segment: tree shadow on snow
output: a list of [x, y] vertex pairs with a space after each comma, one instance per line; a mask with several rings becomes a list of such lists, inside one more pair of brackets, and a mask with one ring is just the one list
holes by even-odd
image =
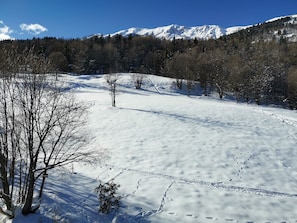
[[50, 174], [45, 186], [41, 207], [36, 214], [25, 216], [19, 215], [14, 219], [13, 223], [35, 222], [46, 223], [58, 222], [71, 223], [108, 223], [112, 222], [123, 223], [149, 223], [148, 214], [143, 214], [142, 208], [135, 207], [135, 205], [122, 201], [118, 210], [113, 210], [108, 214], [103, 214], [99, 213], [99, 200], [95, 190], [99, 183], [97, 179], [88, 177], [77, 173], [70, 173], [68, 170], [63, 172], [57, 172]]
[[205, 117], [201, 117], [195, 116], [196, 117], [187, 116], [186, 114], [184, 115], [177, 113], [172, 113], [164, 111], [158, 111], [141, 109], [133, 108], [120, 108], [122, 109], [139, 112], [142, 112], [157, 115], [169, 118], [174, 118], [172, 119], [178, 120], [184, 123], [187, 123], [199, 125], [207, 127], [212, 126], [218, 126], [226, 128], [237, 128], [239, 127], [233, 124], [235, 123], [229, 122], [223, 122], [218, 119], [217, 119], [210, 117], [209, 118]]

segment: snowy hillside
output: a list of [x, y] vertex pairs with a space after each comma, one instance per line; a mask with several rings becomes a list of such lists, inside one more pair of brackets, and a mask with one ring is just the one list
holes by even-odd
[[[91, 104], [89, 129], [94, 139], [89, 147], [102, 151], [101, 163], [89, 165], [76, 164], [67, 170], [57, 170], [50, 172], [45, 188], [45, 194], [41, 208], [37, 214], [24, 217], [19, 215], [12, 223], [51, 222], [94, 223], [101, 222], [132, 223], [214, 222], [296, 222], [297, 182], [296, 142], [297, 132], [297, 112], [276, 108], [242, 104], [200, 96], [200, 90], [196, 89], [197, 96], [188, 97], [182, 94], [177, 94], [171, 79], [150, 75], [145, 78], [143, 88], [139, 90], [134, 89], [130, 74], [123, 74], [119, 76], [116, 100], [117, 108], [111, 107], [111, 100], [104, 76], [75, 76], [63, 75], [59, 79], [68, 82], [78, 99]], [[99, 184], [99, 180], [106, 182], [111, 180], [121, 185], [118, 193], [122, 198], [119, 212], [107, 215], [98, 214], [98, 200], [93, 189]]]
[[297, 19], [297, 14], [293, 14], [295, 15], [289, 15], [277, 17], [270, 19], [264, 22], [273, 22], [287, 17], [291, 17], [291, 18], [293, 21], [296, 17]]

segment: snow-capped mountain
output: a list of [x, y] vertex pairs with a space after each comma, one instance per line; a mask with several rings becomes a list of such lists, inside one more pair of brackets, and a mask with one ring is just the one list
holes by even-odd
[[[205, 40], [210, 39], [216, 39], [222, 36], [231, 34], [247, 28], [253, 27], [254, 25], [241, 26], [237, 26], [225, 28], [221, 27], [217, 25], [208, 25], [188, 27], [180, 25], [173, 24], [171, 25], [153, 28], [131, 28], [119, 31], [112, 34], [104, 35], [103, 36], [109, 36], [121, 35], [125, 37], [132, 35], [146, 36], [151, 35], [158, 38], [171, 40], [175, 38], [176, 39], [201, 39]], [[278, 38], [286, 38], [288, 41], [297, 42], [297, 14], [295, 15], [291, 15], [278, 17], [270, 19], [258, 24], [263, 24], [276, 21], [288, 17], [292, 19], [285, 23], [288, 24], [292, 24], [289, 27], [281, 29], [281, 36], [278, 28], [275, 32], [269, 33], [267, 39]], [[92, 36], [101, 36], [100, 34]], [[296, 25], [296, 26], [292, 28], [292, 25]]]
[[245, 26], [241, 27], [233, 27], [225, 29], [217, 25], [209, 25], [189, 27], [173, 24], [172, 25], [164, 26], [150, 29], [146, 28], [131, 28], [124, 30], [118, 31], [110, 36], [119, 35], [125, 36], [134, 35], [139, 35], [143, 36], [152, 35], [158, 38], [172, 40], [173, 38], [178, 39], [192, 39], [196, 38], [199, 39], [209, 39], [213, 38], [215, 39], [220, 37], [224, 35], [233, 33], [245, 28]]
[[184, 39], [191, 39], [195, 38], [204, 39], [217, 38], [224, 34], [224, 30], [218, 26], [214, 25], [209, 25], [194, 27], [187, 27], [179, 25], [174, 24], [166, 26], [151, 29], [143, 28], [131, 28], [126, 30], [122, 30], [113, 34], [114, 35], [115, 35], [119, 34], [123, 36], [134, 35], [142, 35], [140, 36], [152, 35], [158, 38], [170, 39], [171, 40], [174, 38], [179, 39], [183, 38]]

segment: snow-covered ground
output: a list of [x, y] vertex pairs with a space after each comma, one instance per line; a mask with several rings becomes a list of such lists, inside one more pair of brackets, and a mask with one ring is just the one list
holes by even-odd
[[[93, 137], [90, 147], [101, 151], [101, 162], [90, 165], [75, 164], [67, 170], [56, 170], [51, 172], [47, 181], [42, 205], [38, 213], [26, 217], [18, 215], [12, 223], [43, 222], [41, 223], [55, 222], [83, 223], [108, 222], [118, 223], [143, 222], [165, 223], [180, 222], [297, 222], [296, 202], [297, 198], [297, 112], [271, 107], [263, 107], [219, 100], [212, 98], [197, 96], [188, 97], [184, 95], [175, 93], [172, 84], [173, 80], [150, 75], [145, 78], [143, 90], [134, 89], [129, 74], [123, 74], [119, 76], [116, 100], [117, 108], [111, 107], [111, 100], [104, 76], [72, 76], [64, 75], [61, 80], [67, 81], [80, 100], [90, 103], [90, 133]], [[107, 182], [111, 180], [120, 185], [118, 193], [122, 197], [119, 212], [103, 215], [98, 213], [98, 200], [94, 191], [100, 181]]]

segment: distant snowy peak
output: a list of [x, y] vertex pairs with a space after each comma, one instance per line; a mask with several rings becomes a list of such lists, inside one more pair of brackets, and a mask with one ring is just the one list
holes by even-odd
[[126, 30], [122, 30], [111, 35], [111, 36], [118, 35], [118, 34], [124, 36], [134, 35], [138, 35], [143, 36], [152, 35], [158, 38], [172, 40], [173, 38], [180, 39], [195, 39], [193, 38], [201, 39], [205, 39], [218, 38], [226, 34], [226, 30], [216, 25], [207, 25], [201, 26], [189, 27], [173, 24], [172, 25], [164, 26], [150, 29], [146, 28], [130, 28]]
[[131, 28], [124, 30], [119, 31], [113, 34], [110, 34], [110, 36], [121, 35], [125, 37], [132, 35], [146, 36], [151, 35], [157, 38], [170, 40], [174, 39], [201, 39], [205, 40], [210, 39], [215, 39], [219, 38], [224, 35], [228, 35], [239, 31], [246, 28], [251, 26], [240, 26], [230, 27], [226, 29], [221, 27], [217, 25], [208, 25], [189, 27], [173, 24], [171, 25], [154, 28], [148, 29], [150, 28]]
[[[208, 25], [189, 27], [184, 26], [180, 25], [173, 24], [171, 25], [154, 28], [131, 28], [124, 30], [119, 31], [110, 35], [110, 36], [121, 35], [125, 37], [132, 35], [146, 36], [151, 35], [157, 38], [170, 40], [174, 39], [203, 39], [203, 40], [220, 38], [221, 36], [228, 35], [253, 26], [254, 25], [240, 26], [236, 26], [227, 28], [223, 28], [217, 25]], [[265, 21], [264, 23], [272, 22], [284, 18], [289, 17], [292, 19], [286, 23], [293, 24], [297, 24], [297, 14], [295, 15], [290, 15], [286, 16], [278, 17]], [[286, 30], [287, 37], [297, 42], [297, 29], [292, 30]], [[294, 38], [291, 37], [293, 34]], [[97, 34], [93, 36], [98, 36]]]

